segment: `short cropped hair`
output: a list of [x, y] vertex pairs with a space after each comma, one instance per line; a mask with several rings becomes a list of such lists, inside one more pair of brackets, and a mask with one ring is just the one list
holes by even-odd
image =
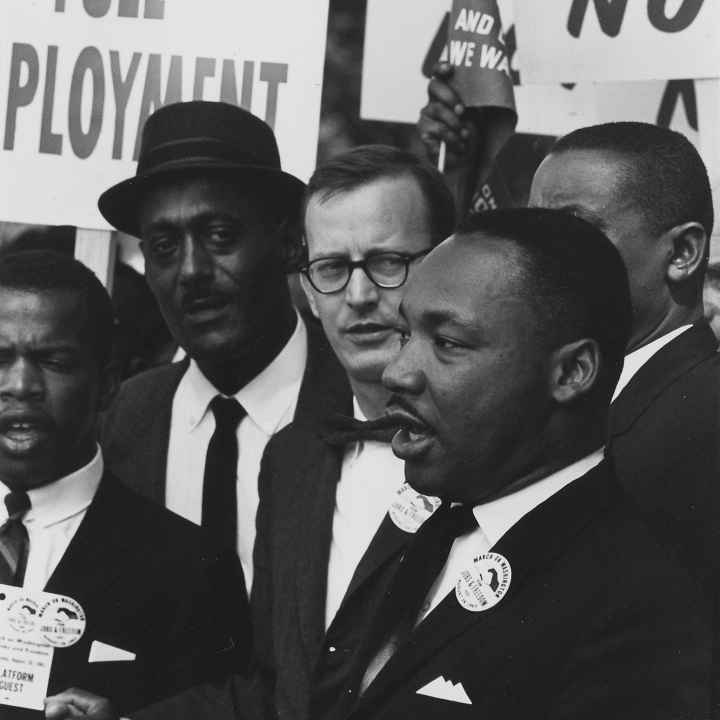
[[512, 244], [518, 252], [521, 292], [537, 318], [539, 336], [554, 348], [581, 338], [591, 338], [597, 341], [601, 354], [601, 384], [609, 394], [615, 386], [620, 374], [632, 327], [632, 310], [627, 272], [619, 252], [602, 232], [587, 222], [564, 211], [535, 208], [490, 211], [468, 217], [458, 230], [457, 237], [468, 236], [472, 241], [503, 240]]
[[709, 239], [712, 232], [714, 217], [711, 188], [706, 167], [696, 149], [685, 136], [677, 132], [651, 124], [639, 122], [615, 122], [582, 128], [572, 132], [559, 139], [550, 152], [551, 156], [574, 150], [605, 151], [615, 154], [626, 167], [616, 191], [632, 198], [642, 210], [651, 230], [658, 234], [678, 225], [692, 221], [701, 223]]
[[376, 144], [359, 146], [336, 156], [315, 170], [307, 185], [303, 212], [312, 196], [318, 195], [321, 203], [337, 195], [351, 191], [376, 180], [388, 178], [411, 177], [415, 179], [424, 197], [432, 244], [436, 245], [454, 232], [456, 217], [455, 204], [451, 193], [441, 173], [431, 164], [409, 152], [387, 145]]
[[77, 298], [85, 312], [85, 322], [81, 335], [91, 348], [101, 370], [109, 364], [112, 355], [114, 331], [114, 316], [110, 297], [101, 283], [91, 270], [71, 256], [47, 250], [30, 250], [20, 251], [13, 250], [0, 254], [0, 289], [12, 290], [31, 293], [67, 293]]

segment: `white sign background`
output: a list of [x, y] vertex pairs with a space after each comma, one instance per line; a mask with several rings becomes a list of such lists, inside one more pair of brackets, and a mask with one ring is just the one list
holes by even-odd
[[[420, 110], [427, 102], [427, 80], [420, 71], [423, 60], [443, 16], [450, 6], [449, 0], [424, 0], [422, 13], [414, 12], [415, 0], [368, 0], [362, 84], [361, 115], [365, 119], [412, 123], [417, 122]], [[629, 68], [623, 83], [597, 85], [588, 82], [577, 84], [569, 90], [558, 83], [542, 86], [525, 84], [515, 87], [518, 122], [517, 131], [542, 134], [561, 135], [585, 125], [622, 119], [655, 122], [665, 86], [665, 81], [645, 82], [632, 82], [632, 72]], [[501, 0], [498, 4], [505, 29], [513, 22], [516, 5], [527, 5], [526, 0]], [[681, 106], [673, 117], [672, 128], [688, 135], [693, 142], [698, 143], [698, 135], [689, 125]], [[521, 36], [514, 65], [521, 73], [521, 80], [525, 82], [527, 53]], [[560, 0], [537, 4], [546, 8], [560, 4]], [[698, 105], [702, 106], [706, 95], [699, 94]], [[394, 48], [391, 56], [387, 48]]]
[[568, 31], [568, 19], [575, 0], [521, 0], [515, 4], [518, 43], [522, 48], [524, 69], [523, 83], [597, 82], [720, 77], [720, 1], [705, 0], [688, 28], [677, 32], [660, 31], [650, 21], [648, 7], [662, 8], [662, 17], [675, 18], [686, 3], [688, 9], [696, 0], [628, 0], [618, 33], [614, 38], [603, 31], [593, 0], [588, 1], [578, 38]]
[[[108, 227], [96, 209], [97, 198], [104, 189], [136, 172], [133, 155], [150, 53], [161, 55], [161, 92], [164, 97], [172, 55], [182, 56], [182, 100], [192, 100], [197, 69], [206, 69], [202, 99], [219, 100], [224, 60], [234, 64], [238, 103], [242, 101], [244, 69], [252, 62], [252, 75], [244, 90], [252, 89], [251, 111], [265, 120], [270, 83], [260, 77], [263, 63], [287, 64], [287, 82], [276, 82], [277, 104], [275, 127], [284, 169], [304, 179], [314, 170], [316, 158], [328, 9], [328, 0], [312, 0], [313, 10], [295, 0], [254, 1], [242, 0], [164, 1], [164, 19], [142, 18], [146, 0], [139, 0], [140, 18], [118, 17], [121, 0], [108, 0], [110, 8], [105, 17], [90, 17], [79, 0], [3, 0], [3, 20], [0, 29], [0, 219], [8, 221], [74, 225], [103, 229]], [[87, 47], [97, 48], [101, 57], [104, 88], [101, 131], [92, 153], [85, 159], [77, 157], [70, 143], [68, 114], [72, 73], [79, 55]], [[6, 149], [7, 111], [13, 44], [32, 45], [39, 60], [38, 86], [29, 104], [18, 108], [12, 149]], [[117, 104], [111, 74], [111, 51], [117, 51], [122, 78], [126, 77], [135, 52], [141, 55], [126, 107], [121, 159], [112, 159]], [[49, 103], [53, 103], [51, 132], [61, 136], [61, 154], [39, 152], [43, 112], [49, 117]], [[93, 87], [91, 72], [86, 72], [82, 86], [81, 127], [86, 134], [90, 128]], [[48, 86], [48, 47], [57, 46], [55, 89]], [[28, 65], [23, 67], [18, 84], [28, 83]], [[208, 62], [197, 63], [196, 58], [215, 59], [214, 74]], [[102, 6], [101, 0], [88, 0], [88, 6]], [[66, 6], [65, 12], [56, 12], [56, 4]]]

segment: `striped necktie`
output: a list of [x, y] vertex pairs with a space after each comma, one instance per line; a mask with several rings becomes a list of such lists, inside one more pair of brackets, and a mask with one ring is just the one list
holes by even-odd
[[21, 520], [30, 507], [30, 500], [26, 492], [14, 491], [6, 495], [4, 499], [8, 514], [8, 519], [0, 528], [0, 583], [21, 586], [23, 582], [29, 546], [27, 529]]

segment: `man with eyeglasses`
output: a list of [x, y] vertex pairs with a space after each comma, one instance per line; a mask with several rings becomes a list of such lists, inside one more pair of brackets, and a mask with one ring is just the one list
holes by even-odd
[[[329, 659], [338, 674], [346, 671], [351, 648], [362, 632], [363, 620], [354, 616], [349, 635], [341, 607], [367, 590], [367, 583], [400, 545], [407, 542], [436, 506], [404, 485], [403, 463], [392, 454], [389, 434], [380, 420], [370, 432], [359, 423], [376, 420], [384, 413], [390, 395], [381, 383], [382, 371], [400, 349], [398, 309], [406, 281], [432, 247], [453, 233], [456, 208], [441, 175], [427, 162], [399, 149], [379, 145], [358, 147], [340, 155], [315, 171], [306, 190], [304, 224], [307, 257], [300, 279], [309, 302], [347, 376], [352, 391], [328, 404], [322, 426], [296, 421], [270, 440], [261, 471], [258, 534], [254, 559], [256, 577], [252, 597], [256, 650], [267, 688], [273, 688], [275, 710], [281, 720], [307, 719], [313, 669]], [[321, 658], [325, 635], [339, 638], [329, 656]]]

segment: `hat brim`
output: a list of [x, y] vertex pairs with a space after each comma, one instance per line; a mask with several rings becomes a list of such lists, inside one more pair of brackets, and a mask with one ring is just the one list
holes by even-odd
[[273, 207], [277, 209], [278, 216], [290, 220], [298, 219], [302, 199], [306, 186], [301, 180], [284, 171], [264, 166], [241, 165], [218, 162], [189, 162], [185, 160], [178, 164], [167, 163], [163, 167], [154, 169], [116, 184], [104, 192], [98, 200], [98, 209], [108, 223], [123, 233], [140, 237], [139, 213], [142, 197], [149, 187], [168, 179], [195, 174], [213, 176], [228, 177], [241, 182], [247, 182], [249, 189], [266, 193], [273, 198]]

